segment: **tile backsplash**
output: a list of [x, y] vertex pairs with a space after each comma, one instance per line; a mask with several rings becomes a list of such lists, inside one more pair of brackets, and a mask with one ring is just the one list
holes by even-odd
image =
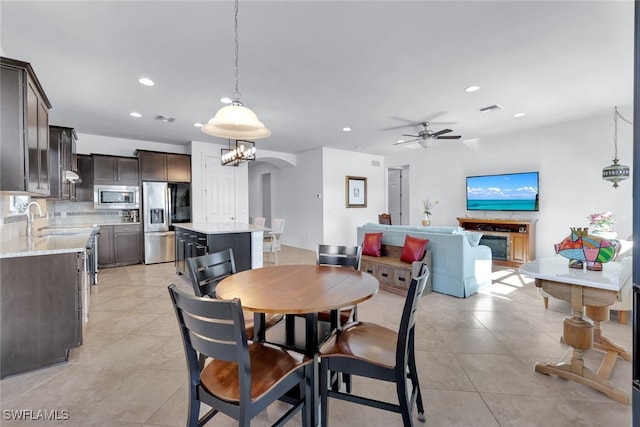
[[[110, 224], [124, 222], [129, 218], [129, 212], [120, 210], [95, 210], [92, 202], [80, 202], [56, 201], [37, 198], [31, 198], [31, 201], [36, 201], [41, 207], [45, 216], [40, 218], [36, 209], [32, 207], [32, 211], [35, 215], [33, 227], [34, 231], [46, 226], [66, 226], [100, 224]], [[6, 241], [25, 236], [27, 219], [25, 214], [10, 214], [10, 193], [0, 193], [0, 241]]]

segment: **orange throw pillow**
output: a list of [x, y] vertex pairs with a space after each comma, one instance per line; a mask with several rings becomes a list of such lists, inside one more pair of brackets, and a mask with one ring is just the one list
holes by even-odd
[[381, 255], [381, 248], [383, 232], [379, 233], [365, 233], [363, 241], [363, 245], [362, 254], [371, 256], [380, 257]]
[[426, 249], [426, 247], [429, 241], [428, 239], [422, 239], [415, 237], [407, 235], [405, 241], [403, 249], [401, 255], [401, 261], [407, 262], [409, 263], [423, 259]]

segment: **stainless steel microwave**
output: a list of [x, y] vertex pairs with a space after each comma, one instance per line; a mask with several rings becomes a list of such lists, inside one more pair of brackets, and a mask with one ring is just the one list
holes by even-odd
[[96, 185], [94, 188], [94, 209], [140, 209], [140, 187], [138, 186], [101, 185]]

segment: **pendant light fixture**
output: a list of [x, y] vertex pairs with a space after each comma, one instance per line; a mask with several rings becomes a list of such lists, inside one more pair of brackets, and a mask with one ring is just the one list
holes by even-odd
[[629, 178], [630, 174], [630, 170], [628, 166], [619, 164], [617, 143], [618, 119], [619, 118], [632, 125], [633, 123], [622, 116], [618, 111], [616, 106], [614, 106], [614, 111], [613, 115], [614, 119], [614, 153], [613, 164], [602, 169], [602, 179], [609, 182], [613, 182], [613, 188], [619, 188], [618, 182]]
[[255, 142], [247, 140], [235, 140], [235, 147], [231, 148], [231, 140], [229, 140], [229, 147], [226, 149], [221, 149], [221, 164], [224, 166], [237, 166], [243, 162], [255, 160], [255, 155], [256, 151], [255, 146]]
[[235, 87], [234, 98], [231, 104], [221, 108], [211, 120], [201, 128], [204, 133], [218, 137], [239, 140], [267, 138], [272, 133], [257, 117], [255, 113], [241, 103], [238, 81], [238, 55], [239, 51], [238, 34], [238, 0], [235, 0], [234, 26], [235, 44]]

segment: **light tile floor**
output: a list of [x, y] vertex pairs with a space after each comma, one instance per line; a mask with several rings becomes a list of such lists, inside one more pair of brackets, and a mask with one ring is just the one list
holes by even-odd
[[[535, 361], [557, 361], [568, 349], [561, 341], [562, 319], [571, 312], [567, 303], [552, 298], [547, 311], [530, 280], [509, 269], [495, 271], [493, 286], [465, 300], [432, 292], [423, 298], [419, 310], [416, 335], [418, 367], [429, 427], [563, 427], [625, 427], [631, 425], [631, 407], [619, 404], [583, 385], [533, 372]], [[68, 363], [0, 380], [1, 426], [36, 426], [61, 425], [70, 427], [105, 426], [185, 426], [187, 401], [186, 370], [181, 341], [166, 287], [172, 283], [189, 286], [182, 278], [175, 275], [173, 265], [169, 263], [149, 266], [140, 265], [102, 270], [97, 287], [91, 297], [90, 320], [85, 330], [83, 346], [71, 351]], [[400, 415], [330, 399], [329, 424], [336, 426], [402, 426]], [[403, 301], [400, 296], [382, 292], [359, 306], [359, 318], [396, 327]], [[9, 421], [7, 410], [24, 410], [68, 411], [68, 420], [50, 421]], [[632, 343], [632, 327], [613, 320], [603, 325], [605, 334], [629, 350]], [[355, 378], [354, 389], [379, 398], [394, 396], [394, 389], [387, 384]], [[280, 264], [315, 263], [314, 252], [285, 247], [279, 256]], [[631, 364], [619, 359], [612, 374], [613, 383], [631, 393]], [[270, 425], [282, 412], [285, 404], [275, 404], [253, 421], [256, 426]], [[584, 356], [588, 365], [598, 367], [602, 352], [592, 349]], [[230, 426], [236, 424], [229, 418], [218, 414], [208, 426]], [[289, 425], [300, 425], [299, 414]]]

